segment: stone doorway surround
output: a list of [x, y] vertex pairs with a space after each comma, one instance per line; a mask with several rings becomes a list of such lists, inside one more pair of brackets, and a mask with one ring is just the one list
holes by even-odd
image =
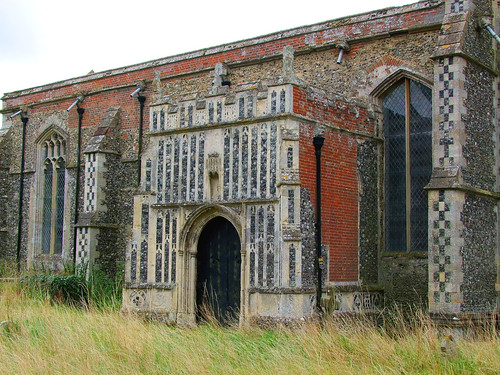
[[196, 323], [196, 285], [198, 241], [203, 229], [208, 222], [217, 217], [222, 217], [226, 219], [233, 225], [237, 232], [240, 239], [241, 249], [241, 283], [240, 306], [240, 322], [244, 321], [244, 313], [247, 302], [247, 287], [245, 239], [245, 235], [243, 230], [241, 217], [229, 208], [221, 205], [208, 204], [201, 207], [191, 214], [187, 220], [181, 232], [180, 237], [179, 265], [178, 269], [179, 273], [179, 287], [177, 297], [178, 304], [177, 323], [190, 325]]

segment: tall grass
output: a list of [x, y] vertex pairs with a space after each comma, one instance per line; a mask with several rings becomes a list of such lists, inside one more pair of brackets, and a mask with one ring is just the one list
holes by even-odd
[[498, 374], [500, 370], [500, 347], [498, 338], [495, 334], [485, 335], [480, 339], [458, 341], [458, 356], [450, 358], [442, 356], [437, 330], [424, 315], [415, 317], [413, 324], [401, 319], [394, 319], [390, 326], [381, 329], [369, 319], [363, 320], [346, 317], [327, 320], [323, 325], [309, 323], [294, 329], [226, 328], [211, 323], [191, 328], [176, 328], [153, 322], [146, 322], [135, 316], [122, 314], [112, 305], [96, 308], [90, 305], [83, 309], [55, 303], [48, 298], [32, 296], [14, 283], [0, 283], [0, 322], [9, 321], [0, 326], [0, 374], [400, 374]]
[[5, 278], [9, 279], [10, 278], [14, 278], [18, 276], [17, 267], [16, 263], [15, 262], [10, 260], [0, 259], [0, 278]]
[[71, 264], [66, 264], [60, 272], [56, 273], [47, 269], [34, 269], [18, 271], [15, 263], [8, 260], [0, 260], [0, 281], [9, 282], [15, 281], [22, 286], [23, 292], [34, 298], [49, 298], [54, 302], [59, 302], [68, 303], [74, 305], [92, 305], [93, 308], [110, 308], [119, 309], [121, 305], [123, 282], [123, 273], [119, 272], [114, 278], [99, 270], [95, 270], [86, 275], [86, 272], [75, 272], [75, 267]]

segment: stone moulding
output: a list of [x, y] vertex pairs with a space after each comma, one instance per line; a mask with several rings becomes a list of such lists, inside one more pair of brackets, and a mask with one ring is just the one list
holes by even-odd
[[462, 173], [460, 167], [449, 167], [445, 168], [434, 168], [429, 184], [424, 188], [427, 190], [437, 190], [446, 189], [457, 190], [485, 196], [497, 199], [500, 199], [500, 193], [477, 188], [464, 183]]
[[156, 289], [171, 290], [175, 288], [175, 284], [169, 284], [149, 283], [137, 283], [125, 282], [123, 286], [127, 289]]
[[312, 287], [272, 287], [268, 288], [250, 287], [248, 290], [249, 293], [253, 293], [274, 294], [311, 294], [316, 293], [316, 289]]

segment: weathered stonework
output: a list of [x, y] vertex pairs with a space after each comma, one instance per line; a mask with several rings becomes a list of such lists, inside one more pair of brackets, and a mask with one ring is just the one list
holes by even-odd
[[495, 145], [494, 102], [488, 99], [493, 97], [494, 83], [494, 76], [488, 72], [474, 64], [468, 64], [465, 70], [465, 86], [468, 93], [467, 99], [465, 105], [467, 111], [462, 117], [465, 127], [466, 139], [463, 148], [464, 157], [466, 160], [466, 165], [463, 169], [464, 179], [464, 183], [488, 191], [493, 191], [496, 183], [495, 166]]
[[378, 197], [379, 176], [378, 145], [376, 142], [363, 142], [358, 145], [358, 159], [357, 163], [358, 173], [360, 202], [359, 207], [360, 232], [359, 234], [360, 278], [365, 285], [378, 284], [378, 261], [379, 215], [378, 215], [380, 203]]
[[428, 295], [428, 262], [426, 258], [420, 258], [416, 256], [408, 256], [394, 257], [384, 256], [379, 265], [379, 285], [383, 286], [385, 304], [390, 306], [393, 302], [403, 307], [414, 306], [424, 309], [427, 305]]
[[314, 286], [317, 272], [314, 259], [316, 251], [315, 245], [316, 231], [313, 206], [312, 207], [309, 191], [306, 189], [301, 189], [301, 217], [302, 219], [300, 233], [301, 231], [302, 261], [302, 283], [306, 286]]
[[11, 177], [9, 173], [9, 168], [10, 150], [7, 129], [0, 129], [0, 147], [4, 152], [4, 154], [0, 161], [0, 259], [6, 259], [13, 258], [14, 254], [11, 253], [13, 249], [9, 244], [11, 243], [9, 240], [8, 221], [9, 213], [9, 193], [13, 190], [10, 186], [11, 182]]
[[461, 220], [464, 226], [464, 245], [461, 252], [462, 260], [463, 283], [461, 289], [463, 296], [463, 303], [461, 307], [461, 313], [480, 313], [491, 312], [497, 304], [497, 292], [494, 287], [497, 280], [497, 269], [496, 260], [498, 244], [497, 231], [498, 219], [495, 210], [495, 201], [491, 199], [467, 194], [466, 197]]
[[460, 3], [452, 1], [445, 6], [448, 14], [443, 25], [442, 32], [435, 54], [436, 74], [440, 82], [438, 94], [439, 111], [435, 108], [435, 143], [438, 137], [441, 150], [430, 184], [429, 197], [429, 214], [433, 227], [430, 233], [429, 276], [429, 300], [431, 313], [452, 315], [485, 313], [497, 310], [498, 291], [494, 288], [497, 282], [498, 260], [498, 220], [497, 216], [498, 194], [497, 185], [498, 171], [494, 155], [499, 146], [496, 142], [498, 126], [493, 120], [495, 112], [494, 91], [498, 78], [492, 69], [494, 52], [491, 48], [491, 37], [481, 25], [481, 18], [492, 13], [492, 3], [488, 1], [464, 1]]

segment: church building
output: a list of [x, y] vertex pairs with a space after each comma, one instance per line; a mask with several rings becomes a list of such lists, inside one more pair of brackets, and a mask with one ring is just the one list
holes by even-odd
[[500, 285], [499, 209], [500, 205], [500, 105], [499, 2], [486, 0], [427, 0], [315, 24], [5, 94], [0, 134], [0, 259], [16, 260], [24, 268], [59, 270], [72, 263], [82, 272], [103, 271], [113, 277], [124, 272], [123, 309], [181, 324], [193, 324], [211, 310], [220, 321], [230, 316], [243, 322], [286, 321], [312, 317], [320, 303], [331, 313], [375, 311], [391, 304], [424, 306], [434, 318], [444, 321], [498, 314]]

